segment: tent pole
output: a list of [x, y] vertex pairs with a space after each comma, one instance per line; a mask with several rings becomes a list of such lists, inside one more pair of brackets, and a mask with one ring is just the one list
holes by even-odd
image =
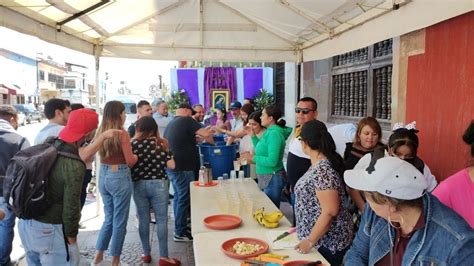
[[[96, 109], [100, 116], [101, 115], [100, 106], [100, 89], [101, 91], [100, 84], [99, 76], [100, 62], [100, 56], [102, 52], [103, 46], [101, 45], [95, 44], [94, 47], [95, 70], [95, 85], [96, 91], [95, 89], [96, 99]], [[98, 187], [99, 182], [100, 160], [95, 159], [95, 165], [96, 187], [96, 216], [100, 216], [101, 206], [101, 199]]]

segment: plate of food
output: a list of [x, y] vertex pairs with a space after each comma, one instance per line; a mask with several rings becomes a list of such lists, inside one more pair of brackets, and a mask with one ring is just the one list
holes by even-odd
[[236, 238], [225, 241], [221, 246], [224, 253], [228, 256], [232, 258], [239, 259], [244, 259], [257, 256], [264, 253], [268, 251], [269, 246], [266, 242], [258, 239], [252, 238]]
[[206, 226], [211, 229], [218, 230], [226, 230], [233, 229], [239, 227], [242, 221], [240, 217], [238, 216], [226, 214], [217, 214], [219, 215], [214, 215], [206, 217], [203, 221], [205, 225]]

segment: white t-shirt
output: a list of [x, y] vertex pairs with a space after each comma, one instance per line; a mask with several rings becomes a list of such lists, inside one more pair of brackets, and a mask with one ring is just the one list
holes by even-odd
[[64, 128], [64, 126], [54, 123], [50, 123], [42, 129], [39, 132], [34, 141], [34, 145], [42, 144], [47, 138], [53, 136], [53, 137], [57, 137], [62, 129]]
[[249, 152], [254, 153], [254, 148], [252, 140], [250, 135], [246, 135], [242, 138], [241, 138], [239, 146], [239, 151], [242, 152]]
[[289, 147], [288, 151], [292, 153], [292, 154], [302, 158], [310, 159], [309, 155], [305, 154], [302, 148], [301, 141], [297, 138], [294, 137], [294, 133], [293, 133], [290, 140], [289, 145], [288, 143]]
[[163, 139], [163, 135], [166, 128], [173, 118], [169, 115], [166, 117], [156, 112], [156, 113], [153, 114], [153, 118], [154, 118], [158, 126], [158, 130], [161, 138], [162, 137]]
[[346, 148], [346, 143], [351, 142], [353, 141], [356, 133], [356, 126], [350, 123], [345, 123], [347, 124], [341, 124], [333, 126], [328, 129], [328, 131], [331, 135], [336, 145], [336, 152], [340, 154], [342, 156], [344, 156], [344, 152]]
[[239, 119], [235, 119], [235, 118], [230, 121], [231, 125], [231, 131], [236, 131], [242, 129], [244, 125], [243, 126], [243, 121], [241, 117], [237, 118]]

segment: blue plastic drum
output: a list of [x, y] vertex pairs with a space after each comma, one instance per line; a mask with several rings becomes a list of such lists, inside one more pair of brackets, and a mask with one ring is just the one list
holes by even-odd
[[233, 171], [233, 162], [236, 158], [236, 153], [238, 149], [238, 144], [234, 144], [228, 145], [223, 141], [219, 141], [214, 144], [216, 145], [205, 143], [199, 145], [200, 152], [203, 156], [203, 164], [209, 163], [212, 169], [213, 179], [217, 181], [217, 178], [225, 173], [229, 174], [232, 169]]

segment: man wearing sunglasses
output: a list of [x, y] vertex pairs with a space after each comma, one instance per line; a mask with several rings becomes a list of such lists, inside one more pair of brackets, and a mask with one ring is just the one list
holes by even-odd
[[[295, 197], [293, 189], [301, 176], [307, 171], [311, 164], [311, 162], [308, 155], [303, 152], [299, 137], [302, 126], [309, 121], [316, 120], [318, 116], [316, 100], [310, 97], [304, 97], [299, 100], [295, 109], [297, 124], [292, 133], [289, 139], [288, 147], [287, 166], [287, 176], [289, 183], [289, 189], [291, 197], [291, 203], [294, 208]], [[293, 225], [295, 225], [295, 219], [293, 219]]]

